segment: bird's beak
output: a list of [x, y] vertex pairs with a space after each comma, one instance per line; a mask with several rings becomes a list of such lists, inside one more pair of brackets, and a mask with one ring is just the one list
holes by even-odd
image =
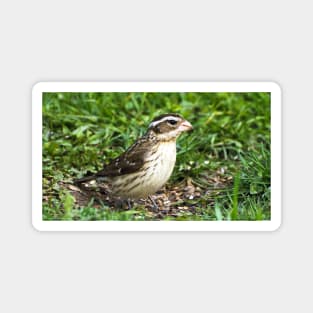
[[179, 126], [179, 129], [181, 132], [186, 131], [192, 130], [193, 128], [191, 124], [186, 120]]

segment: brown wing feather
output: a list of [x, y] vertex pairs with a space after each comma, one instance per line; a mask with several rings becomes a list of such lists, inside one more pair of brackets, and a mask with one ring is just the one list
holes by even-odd
[[142, 137], [133, 145], [126, 151], [121, 155], [118, 158], [114, 159], [99, 172], [94, 175], [98, 177], [101, 176], [111, 177], [114, 176], [118, 176], [132, 173], [138, 171], [142, 167], [144, 163], [145, 157], [148, 151], [151, 151], [151, 148], [154, 143], [147, 139], [149, 138]]

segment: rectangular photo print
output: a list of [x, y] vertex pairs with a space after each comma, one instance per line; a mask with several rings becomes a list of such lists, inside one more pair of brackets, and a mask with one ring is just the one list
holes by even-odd
[[276, 230], [281, 224], [281, 91], [276, 83], [163, 83], [144, 82], [118, 83], [47, 83], [37, 83], [33, 88], [33, 204], [32, 209], [33, 225], [37, 230], [64, 231], [131, 231], [210, 231], [228, 230], [269, 231]]

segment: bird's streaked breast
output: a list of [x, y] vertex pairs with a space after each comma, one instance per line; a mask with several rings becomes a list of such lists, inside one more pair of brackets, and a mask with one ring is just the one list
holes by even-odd
[[158, 191], [167, 181], [170, 177], [174, 168], [176, 160], [176, 142], [174, 140], [167, 142], [160, 142], [155, 148], [151, 150], [150, 154], [146, 156], [145, 162], [141, 171], [127, 175], [124, 175], [116, 178], [113, 183], [113, 189], [116, 194], [122, 197], [135, 198], [144, 198]]

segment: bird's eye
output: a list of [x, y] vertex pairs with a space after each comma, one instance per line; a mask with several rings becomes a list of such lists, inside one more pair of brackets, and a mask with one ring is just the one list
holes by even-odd
[[168, 119], [168, 123], [171, 125], [176, 125], [177, 123], [177, 121], [173, 119], [170, 119], [169, 121]]

